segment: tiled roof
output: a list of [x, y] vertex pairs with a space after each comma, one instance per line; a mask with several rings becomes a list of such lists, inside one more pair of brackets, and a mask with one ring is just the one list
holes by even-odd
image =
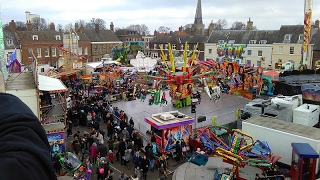
[[[4, 38], [5, 42], [4, 40], [5, 49], [12, 49], [19, 48], [19, 43], [18, 43], [16, 38], [14, 34], [10, 29], [4, 28], [4, 30], [3, 28]], [[12, 44], [8, 44], [7, 40], [12, 40]]]
[[197, 35], [199, 36], [192, 36], [187, 40], [189, 44], [190, 43], [206, 43], [208, 38], [208, 36], [203, 36]]
[[221, 40], [226, 40], [231, 41], [229, 40], [234, 40], [234, 44], [248, 44], [250, 40], [256, 40], [257, 44], [260, 40], [266, 40], [268, 45], [269, 44], [273, 44], [275, 40], [277, 37], [279, 31], [277, 30], [252, 30], [247, 33], [247, 31], [245, 30], [216, 30], [212, 31], [208, 39], [208, 43], [217, 43]]
[[116, 41], [120, 41], [118, 37], [116, 36], [114, 32], [110, 30], [107, 30], [103, 29], [99, 30], [99, 33], [97, 33], [95, 29], [85, 29], [84, 31], [85, 35], [89, 38], [90, 41], [95, 42], [107, 42]]
[[61, 41], [63, 37], [63, 32], [57, 31], [43, 30], [45, 31], [16, 31], [17, 37], [18, 35], [18, 40], [23, 41], [30, 41], [34, 40], [32, 38], [33, 35], [37, 35], [38, 36], [38, 40], [55, 40], [55, 36], [58, 35], [60, 35]]
[[[298, 43], [300, 33], [301, 34], [303, 34], [304, 28], [304, 26], [302, 25], [282, 25], [280, 28], [278, 35], [275, 41], [275, 43]], [[291, 35], [290, 42], [286, 41], [284, 41], [285, 37], [285, 35]]]

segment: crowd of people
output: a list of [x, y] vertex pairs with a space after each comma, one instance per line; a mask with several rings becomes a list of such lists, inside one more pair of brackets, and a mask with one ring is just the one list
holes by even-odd
[[[82, 162], [86, 169], [91, 169], [97, 176], [97, 180], [110, 180], [115, 178], [113, 170], [110, 166], [117, 161], [128, 169], [134, 168], [133, 175], [128, 177], [122, 172], [118, 178], [120, 180], [136, 180], [140, 178], [147, 179], [149, 169], [153, 171], [156, 160], [159, 167], [159, 178], [166, 179], [167, 159], [161, 156], [158, 158], [157, 150], [153, 146], [156, 142], [151, 142], [144, 146], [142, 138], [138, 131], [134, 129], [134, 125], [135, 121], [131, 118], [122, 110], [113, 106], [111, 94], [113, 86], [104, 89], [102, 93], [90, 93], [95, 90], [95, 85], [91, 83], [81, 83], [78, 79], [73, 79], [65, 82], [70, 90], [69, 95], [73, 105], [68, 109], [66, 114], [67, 128], [67, 137], [74, 137], [71, 146], [72, 152], [77, 155]], [[79, 130], [74, 133], [72, 128], [81, 126], [89, 129], [81, 133]], [[58, 174], [60, 169], [58, 162], [55, 167]], [[101, 126], [106, 126], [107, 131], [102, 130]]]

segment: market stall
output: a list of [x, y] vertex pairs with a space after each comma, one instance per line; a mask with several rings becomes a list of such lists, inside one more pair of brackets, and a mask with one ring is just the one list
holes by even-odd
[[64, 137], [65, 132], [64, 127], [65, 129], [65, 118], [66, 106], [65, 95], [68, 90], [65, 86], [61, 81], [61, 80], [41, 75], [38, 75], [38, 86], [40, 99], [39, 104], [40, 102], [40, 121], [47, 133], [48, 140], [50, 144], [53, 153], [58, 150], [58, 152], [63, 152], [65, 149], [65, 135]]
[[151, 117], [145, 117], [145, 121], [149, 124], [151, 125], [151, 129], [154, 133], [156, 137], [157, 148], [159, 152], [164, 153], [168, 153], [168, 154], [176, 152], [175, 151], [175, 146], [177, 141], [181, 141], [183, 139], [186, 143], [186, 145], [188, 145], [192, 130], [192, 123], [194, 123], [194, 118], [188, 116], [177, 111], [171, 111], [169, 112], [165, 112], [151, 115]]

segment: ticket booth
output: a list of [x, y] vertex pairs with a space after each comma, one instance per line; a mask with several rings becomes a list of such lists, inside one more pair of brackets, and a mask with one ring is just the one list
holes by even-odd
[[190, 135], [191, 137], [192, 129], [192, 123], [194, 123], [194, 118], [190, 117], [189, 116], [184, 114], [177, 111], [172, 111], [168, 112], [165, 112], [156, 114], [152, 114], [151, 117], [145, 117], [145, 122], [146, 122], [151, 125], [151, 129], [154, 133], [156, 137], [156, 141], [158, 150], [159, 152], [168, 154], [176, 152], [175, 151], [175, 146], [177, 141], [181, 141], [183, 139], [186, 143], [188, 146]]
[[291, 143], [292, 149], [292, 160], [290, 178], [293, 180], [314, 180], [315, 178], [316, 164], [318, 157], [319, 159], [319, 154], [307, 143]]

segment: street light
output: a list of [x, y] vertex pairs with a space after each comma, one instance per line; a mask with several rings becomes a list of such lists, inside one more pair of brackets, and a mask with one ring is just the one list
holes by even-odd
[[199, 100], [197, 98], [193, 97], [192, 96], [191, 103], [191, 113], [194, 113], [195, 115], [195, 116], [194, 123], [195, 121], [194, 127], [195, 132], [196, 130], [197, 121], [196, 116], [196, 105], [197, 105]]

